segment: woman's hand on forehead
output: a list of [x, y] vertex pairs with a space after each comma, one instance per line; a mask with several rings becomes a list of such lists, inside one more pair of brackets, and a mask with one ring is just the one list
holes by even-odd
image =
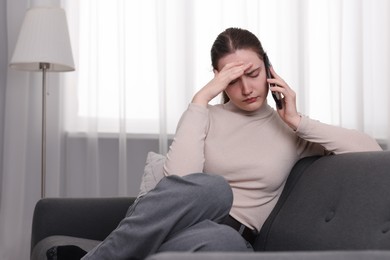
[[214, 78], [199, 91], [195, 95], [192, 101], [193, 103], [197, 103], [206, 106], [214, 98], [228, 87], [231, 82], [235, 80], [244, 75], [245, 72], [253, 66], [253, 63], [245, 63], [242, 61], [235, 61], [226, 64], [220, 71], [214, 70]]

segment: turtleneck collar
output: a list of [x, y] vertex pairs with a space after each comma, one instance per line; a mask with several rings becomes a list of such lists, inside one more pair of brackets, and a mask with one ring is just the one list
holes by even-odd
[[262, 106], [258, 109], [254, 111], [246, 111], [241, 109], [237, 107], [230, 101], [224, 104], [223, 105], [224, 109], [232, 112], [241, 114], [246, 116], [261, 117], [261, 118], [266, 117], [270, 115], [274, 112], [275, 112], [273, 108], [272, 107], [268, 105], [267, 100], [265, 100]]

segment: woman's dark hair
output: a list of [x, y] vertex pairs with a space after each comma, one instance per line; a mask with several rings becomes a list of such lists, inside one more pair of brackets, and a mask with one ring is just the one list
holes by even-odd
[[[262, 61], [264, 58], [264, 51], [260, 41], [254, 34], [247, 30], [238, 28], [229, 28], [224, 31], [218, 35], [212, 46], [211, 51], [211, 60], [213, 69], [216, 70], [218, 69], [218, 63], [221, 58], [229, 54], [233, 53], [237, 50], [242, 49], [250, 49], [259, 55], [258, 56]], [[223, 92], [223, 103], [229, 102], [229, 99], [225, 92]]]

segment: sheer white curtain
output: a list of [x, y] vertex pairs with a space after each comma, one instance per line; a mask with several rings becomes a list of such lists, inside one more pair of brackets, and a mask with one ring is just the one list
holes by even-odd
[[93, 121], [98, 133], [173, 133], [178, 119], [196, 90], [203, 86], [212, 76], [209, 55], [210, 46], [217, 34], [227, 27], [232, 26], [247, 28], [259, 36], [277, 71], [297, 91], [299, 111], [325, 122], [361, 130], [381, 139], [387, 139], [389, 134], [387, 104], [389, 97], [388, 85], [389, 53], [389, 1], [383, 0], [372, 2], [365, 0], [340, 1], [336, 0], [303, 1], [213, 0], [205, 2], [188, 0], [155, 1], [151, 0], [141, 1], [89, 1], [67, 2], [68, 15], [72, 15], [74, 45], [78, 52], [78, 73], [73, 75], [72, 83], [74, 90], [69, 106], [73, 108], [68, 116], [67, 128], [70, 132], [87, 131]]
[[[148, 141], [157, 138], [157, 150], [165, 153], [169, 134], [173, 134], [179, 117], [190, 101], [194, 93], [213, 77], [208, 50], [218, 33], [230, 26], [247, 28], [259, 36], [276, 70], [297, 93], [299, 111], [321, 121], [363, 131], [387, 143], [390, 138], [390, 119], [389, 110], [390, 90], [390, 0], [273, 0], [213, 0], [205, 1], [183, 0], [83, 0], [79, 1], [63, 1], [62, 5], [66, 10], [77, 72], [62, 74], [50, 74], [48, 78], [48, 160], [47, 196], [106, 196], [133, 195], [137, 193], [146, 151], [152, 147]], [[1, 178], [0, 227], [0, 259], [28, 259], [33, 207], [40, 196], [40, 74], [8, 70], [5, 104], [3, 153], [3, 165]], [[8, 58], [12, 53], [28, 0], [7, 0], [7, 26]], [[147, 141], [137, 143], [138, 139]]]

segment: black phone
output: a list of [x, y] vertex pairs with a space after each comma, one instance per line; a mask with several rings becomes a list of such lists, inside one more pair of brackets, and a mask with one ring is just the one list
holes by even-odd
[[[272, 96], [275, 101], [276, 105], [276, 106], [278, 109], [282, 109], [283, 107], [282, 102], [282, 98], [280, 93], [279, 92], [271, 91]], [[267, 79], [272, 78], [273, 78], [271, 74], [270, 69], [271, 64], [268, 57], [266, 53], [264, 53], [264, 62], [266, 70], [266, 73]], [[269, 84], [269, 88], [270, 86], [272, 84]]]

